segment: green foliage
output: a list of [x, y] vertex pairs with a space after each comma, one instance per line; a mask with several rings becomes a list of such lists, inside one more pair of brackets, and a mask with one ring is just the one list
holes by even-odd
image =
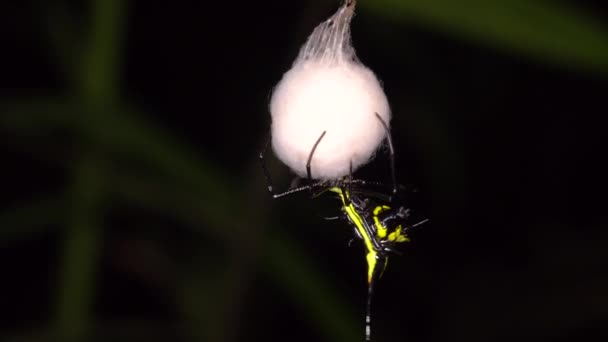
[[481, 43], [508, 53], [515, 54], [564, 67], [601, 73], [605, 76], [608, 71], [608, 27], [597, 18], [574, 7], [555, 1], [525, 0], [498, 0], [494, 1], [474, 0], [455, 1], [445, 0], [379, 0], [377, 1], [360, 1], [362, 6], [393, 20], [419, 26], [424, 29], [435, 31], [461, 39]]

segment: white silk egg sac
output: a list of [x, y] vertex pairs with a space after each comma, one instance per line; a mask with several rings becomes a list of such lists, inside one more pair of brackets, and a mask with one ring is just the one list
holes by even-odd
[[316, 143], [318, 142], [310, 161], [312, 178], [324, 180], [336, 179], [348, 175], [352, 164], [353, 171], [370, 160], [388, 133], [381, 121], [389, 126], [391, 115], [388, 101], [380, 83], [372, 71], [360, 62], [351, 43], [350, 32], [350, 23], [354, 14], [355, 0], [346, 0], [334, 15], [316, 27], [302, 48], [291, 69], [286, 72], [274, 89], [270, 103], [272, 146], [278, 158], [302, 178], [307, 176], [306, 165]]

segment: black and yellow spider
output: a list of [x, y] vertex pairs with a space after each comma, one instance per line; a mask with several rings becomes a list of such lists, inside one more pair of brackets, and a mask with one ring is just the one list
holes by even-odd
[[315, 197], [328, 192], [336, 194], [341, 201], [341, 217], [346, 219], [354, 229], [355, 235], [363, 241], [368, 269], [367, 273], [368, 293], [366, 309], [366, 341], [371, 341], [371, 301], [374, 283], [381, 275], [386, 267], [389, 255], [398, 254], [397, 245], [409, 241], [407, 234], [408, 230], [425, 222], [425, 220], [409, 225], [410, 210], [404, 206], [393, 206], [395, 199], [399, 194], [399, 188], [395, 183], [394, 151], [391, 136], [388, 127], [378, 114], [375, 114], [386, 130], [389, 150], [392, 186], [390, 188], [380, 183], [367, 181], [353, 178], [352, 169], [348, 176], [335, 180], [326, 180], [314, 182], [311, 176], [311, 164], [315, 150], [327, 132], [322, 133], [313, 146], [309, 155], [306, 166], [308, 180], [308, 184], [279, 193], [275, 193], [270, 175], [264, 163], [264, 155], [269, 145], [269, 141], [259, 156], [266, 179], [269, 191], [275, 199], [304, 191], [309, 191]]

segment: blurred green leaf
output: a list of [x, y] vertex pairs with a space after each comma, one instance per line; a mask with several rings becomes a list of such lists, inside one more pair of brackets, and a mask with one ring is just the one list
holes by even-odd
[[399, 20], [408, 21], [426, 29], [440, 32], [479, 42], [509, 52], [514, 52], [531, 57], [543, 62], [591, 71], [598, 71], [604, 74], [608, 73], [608, 29], [604, 23], [580, 10], [555, 1], [525, 0], [463, 0], [459, 1], [447, 0], [376, 0], [374, 1], [360, 1], [360, 5], [381, 15]]
[[212, 207], [229, 204], [237, 193], [236, 188], [220, 170], [214, 168], [201, 153], [194, 151], [186, 144], [173, 137], [170, 132], [136, 114], [136, 111], [117, 107], [99, 108], [95, 110], [104, 113], [99, 115], [85, 115], [91, 108], [54, 99], [39, 99], [41, 100], [5, 101], [3, 108], [3, 114], [0, 118], [0, 124], [5, 129], [27, 135], [58, 128], [66, 129], [94, 143], [106, 148], [115, 155], [128, 157], [146, 162], [153, 169], [161, 172], [175, 180], [177, 184], [191, 187], [198, 192], [213, 194], [214, 198], [208, 205]]
[[16, 205], [11, 208], [3, 208], [3, 212], [0, 215], [0, 243], [4, 244], [20, 240], [26, 239], [48, 230], [52, 224], [58, 224], [62, 218], [65, 208], [65, 201], [58, 196], [40, 199], [33, 199], [28, 203]]
[[115, 100], [120, 92], [119, 74], [121, 76], [120, 63], [122, 59], [122, 41], [124, 34], [125, 1], [119, 0], [97, 0], [92, 2], [92, 22], [81, 65], [83, 70], [79, 70], [82, 76], [75, 90], [84, 92], [83, 96], [85, 100], [101, 103]]
[[[80, 149], [76, 158], [77, 164], [73, 171], [70, 195], [71, 208], [68, 217], [62, 251], [61, 267], [55, 305], [54, 332], [58, 340], [67, 341], [83, 341], [90, 335], [93, 324], [93, 299], [96, 292], [98, 266], [102, 243], [101, 205], [105, 199], [104, 191], [105, 165], [98, 153], [103, 147], [83, 139], [79, 145]], [[88, 122], [102, 122], [106, 116], [103, 109], [112, 109], [105, 103], [115, 103], [119, 93], [119, 85], [118, 78], [121, 73], [117, 64], [123, 57], [120, 52], [122, 45], [120, 41], [123, 35], [124, 2], [120, 0], [94, 0], [92, 4], [92, 18], [81, 59], [76, 61], [83, 69], [78, 71], [82, 78], [72, 77], [76, 82], [73, 90], [81, 94], [80, 102], [87, 104], [75, 119], [81, 128], [86, 128]]]
[[93, 323], [93, 312], [92, 307], [97, 281], [96, 273], [99, 268], [99, 255], [101, 247], [101, 236], [102, 230], [100, 216], [100, 205], [103, 200], [103, 168], [94, 156], [90, 155], [83, 158], [79, 166], [75, 168], [72, 187], [70, 193], [70, 207], [62, 250], [61, 266], [54, 318], [56, 339], [63, 341], [82, 341], [90, 334]]

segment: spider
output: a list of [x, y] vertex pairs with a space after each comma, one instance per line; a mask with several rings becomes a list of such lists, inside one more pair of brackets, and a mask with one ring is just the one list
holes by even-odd
[[270, 174], [264, 162], [270, 139], [266, 143], [259, 156], [263, 171], [266, 179], [268, 190], [275, 199], [305, 191], [309, 191], [313, 197], [317, 197], [326, 192], [335, 193], [341, 202], [341, 214], [333, 219], [345, 218], [354, 229], [355, 236], [363, 241], [368, 269], [367, 276], [368, 292], [366, 310], [366, 326], [365, 341], [371, 341], [371, 303], [374, 283], [383, 273], [387, 265], [389, 254], [399, 254], [396, 248], [398, 244], [410, 241], [407, 235], [408, 230], [425, 223], [427, 219], [409, 225], [405, 223], [410, 219], [410, 209], [403, 205], [393, 206], [394, 199], [402, 187], [397, 185], [395, 174], [394, 150], [391, 136], [388, 126], [380, 116], [375, 112], [377, 118], [385, 129], [389, 153], [391, 180], [392, 184], [390, 188], [383, 184], [354, 178], [351, 163], [349, 175], [335, 180], [328, 180], [314, 181], [311, 174], [311, 166], [315, 150], [322, 141], [327, 131], [322, 132], [310, 151], [307, 161], [306, 168], [308, 181], [306, 185], [293, 188], [279, 193], [275, 192]]

